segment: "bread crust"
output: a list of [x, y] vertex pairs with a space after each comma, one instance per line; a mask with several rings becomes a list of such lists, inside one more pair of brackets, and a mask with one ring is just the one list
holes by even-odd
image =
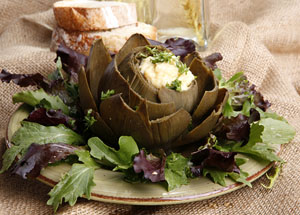
[[[133, 24], [137, 22], [137, 15], [136, 11], [135, 4], [130, 3], [94, 2], [88, 4], [86, 3], [76, 4], [76, 2], [72, 3], [68, 3], [56, 2], [53, 7], [53, 11], [58, 25], [62, 28], [69, 31], [87, 31], [104, 30], [116, 28], [127, 25]], [[96, 5], [94, 7], [90, 7], [89, 8], [90, 4]]]
[[88, 56], [89, 54], [90, 48], [94, 40], [102, 38], [103, 41], [108, 50], [114, 53], [118, 52], [129, 38], [132, 34], [138, 33], [142, 34], [147, 38], [154, 40], [158, 39], [157, 38], [157, 30], [154, 26], [139, 22], [135, 24], [114, 29], [105, 31], [87, 31], [83, 32], [77, 31], [67, 31], [62, 28], [58, 27], [53, 31], [52, 37], [51, 48], [50, 46], [51, 51], [56, 51], [59, 44], [63, 44], [72, 49], [78, 52]]

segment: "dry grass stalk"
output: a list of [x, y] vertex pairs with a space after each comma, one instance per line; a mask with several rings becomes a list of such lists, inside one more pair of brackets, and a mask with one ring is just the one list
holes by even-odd
[[184, 10], [187, 24], [189, 24], [194, 30], [200, 46], [203, 40], [203, 37], [201, 33], [201, 23], [199, 22], [200, 10], [200, 0], [180, 0], [182, 6]]

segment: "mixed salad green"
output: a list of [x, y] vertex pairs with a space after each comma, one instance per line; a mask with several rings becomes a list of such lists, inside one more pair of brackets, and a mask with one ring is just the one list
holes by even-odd
[[[214, 75], [219, 79], [219, 88], [224, 88], [228, 91], [229, 96], [217, 125], [207, 137], [193, 144], [197, 149], [187, 154], [186, 149], [166, 150], [160, 149], [150, 150], [146, 148], [140, 148], [134, 139], [129, 136], [119, 136], [118, 147], [113, 147], [94, 135], [90, 128], [96, 121], [92, 111], [83, 111], [79, 104], [78, 85], [78, 73], [80, 66], [86, 66], [87, 58], [65, 47], [59, 47], [56, 71], [47, 78], [39, 74], [12, 74], [3, 69], [0, 75], [2, 82], [13, 82], [23, 87], [32, 86], [38, 86], [38, 90], [29, 90], [18, 93], [13, 96], [13, 103], [25, 103], [33, 108], [27, 119], [21, 122], [21, 126], [14, 134], [11, 139], [12, 146], [3, 154], [3, 165], [0, 173], [9, 170], [25, 178], [36, 178], [42, 169], [49, 165], [56, 165], [63, 162], [69, 163], [72, 167], [49, 193], [50, 197], [47, 204], [53, 206], [56, 211], [63, 200], [71, 205], [75, 204], [78, 197], [85, 195], [88, 200], [91, 196], [91, 188], [96, 185], [93, 181], [95, 169], [104, 168], [124, 173], [124, 179], [130, 183], [137, 182], [161, 182], [166, 185], [168, 191], [172, 190], [189, 183], [190, 178], [201, 177], [207, 177], [216, 183], [226, 187], [225, 178], [228, 177], [237, 182], [243, 183], [251, 187], [251, 183], [247, 179], [248, 173], [243, 171], [240, 166], [248, 160], [236, 157], [237, 153], [245, 154], [253, 158], [281, 164], [285, 162], [276, 154], [276, 146], [287, 143], [293, 139], [295, 131], [284, 118], [274, 113], [266, 112], [270, 105], [248, 80], [243, 73], [237, 73], [228, 80], [223, 79], [220, 69], [216, 68], [215, 62], [221, 59], [219, 54], [206, 57], [206, 64], [214, 69]], [[176, 40], [168, 42], [164, 45], [181, 58], [194, 51], [191, 44], [182, 40]], [[114, 94], [114, 90], [101, 93], [101, 100], [105, 100]], [[21, 158], [13, 164], [18, 154]]]

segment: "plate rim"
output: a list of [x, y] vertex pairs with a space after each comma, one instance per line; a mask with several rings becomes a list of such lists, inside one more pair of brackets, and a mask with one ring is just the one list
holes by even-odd
[[[90, 199], [103, 202], [110, 203], [122, 204], [131, 205], [142, 205], [146, 206], [165, 205], [181, 204], [186, 203], [205, 200], [213, 198], [230, 193], [239, 189], [247, 185], [237, 182], [236, 183], [223, 187], [220, 189], [213, 191], [191, 195], [180, 196], [162, 197], [145, 198], [135, 197], [119, 197], [99, 194], [97, 193], [91, 192], [91, 197]], [[12, 118], [21, 108], [28, 109], [31, 107], [26, 104], [20, 104], [14, 111], [10, 116], [6, 126], [5, 137], [5, 144], [7, 148], [10, 148], [12, 145], [9, 140], [9, 136], [8, 132], [9, 128]], [[267, 171], [271, 169], [275, 162], [270, 162], [269, 164], [255, 173], [247, 177], [246, 181], [252, 182], [264, 175]], [[41, 174], [35, 179], [49, 186], [54, 187], [58, 182], [55, 181]], [[282, 148], [281, 145], [278, 154], [280, 154]], [[81, 197], [86, 198], [86, 196], [84, 195]], [[16, 157], [16, 162], [18, 159]]]

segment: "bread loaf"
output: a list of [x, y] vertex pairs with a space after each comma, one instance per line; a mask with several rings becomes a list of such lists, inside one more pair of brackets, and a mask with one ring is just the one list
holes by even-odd
[[135, 4], [131, 3], [113, 2], [98, 1], [84, 0], [79, 0], [75, 1], [59, 1], [54, 3], [53, 8], [54, 13], [58, 26], [66, 30], [71, 31], [86, 31], [105, 30], [119, 27], [132, 24], [137, 23], [137, 17], [136, 8]]
[[62, 28], [58, 27], [53, 31], [52, 37], [51, 50], [56, 51], [59, 44], [61, 43], [72, 49], [85, 55], [89, 55], [89, 51], [92, 44], [94, 40], [102, 38], [104, 43], [108, 50], [114, 53], [117, 53], [125, 43], [130, 36], [136, 33], [142, 34], [147, 38], [154, 40], [156, 40], [157, 35], [157, 31], [154, 26], [139, 22], [131, 25], [105, 31], [87, 31], [83, 32], [77, 31], [67, 31]]

